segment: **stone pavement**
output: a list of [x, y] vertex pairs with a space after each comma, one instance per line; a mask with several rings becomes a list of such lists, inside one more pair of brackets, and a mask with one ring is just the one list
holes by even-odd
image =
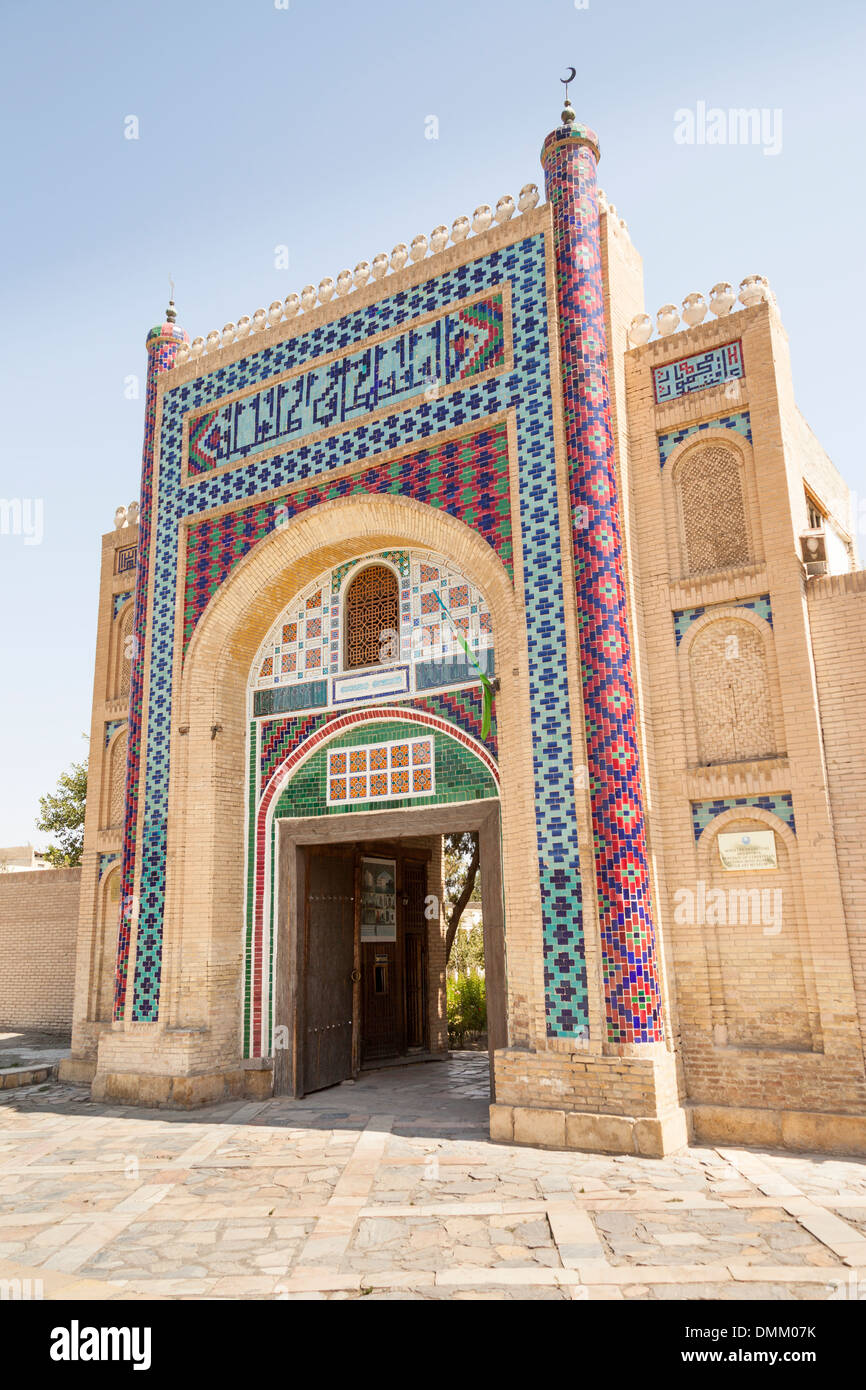
[[841, 1299], [866, 1295], [866, 1162], [742, 1149], [694, 1148], [664, 1160], [559, 1153], [494, 1144], [487, 1137], [487, 1057], [459, 1052], [451, 1060], [387, 1069], [299, 1101], [231, 1102], [193, 1112], [149, 1111], [92, 1103], [87, 1089], [55, 1084], [4, 1093], [0, 1099], [0, 1296], [21, 1293], [50, 1298], [389, 1299]]

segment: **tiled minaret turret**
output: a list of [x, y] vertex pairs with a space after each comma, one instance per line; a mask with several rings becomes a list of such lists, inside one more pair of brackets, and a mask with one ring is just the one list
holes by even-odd
[[[133, 623], [129, 694], [128, 745], [121, 867], [121, 904], [116, 963], [114, 1019], [123, 1019], [125, 1011], [128, 968], [132, 931], [140, 915], [136, 910], [135, 877], [138, 819], [143, 695], [150, 543], [152, 534], [154, 447], [156, 414], [157, 378], [173, 366], [180, 344], [189, 341], [186, 332], [177, 325], [173, 300], [166, 311], [165, 321], [149, 330], [146, 340], [148, 359], [140, 494], [139, 537]], [[147, 908], [147, 888], [143, 884], [140, 890], [142, 907]]]
[[567, 99], [560, 126], [545, 139], [541, 156], [553, 219], [566, 439], [590, 795], [609, 1042], [623, 1044], [657, 1042], [662, 1038], [661, 1002], [640, 772], [633, 672], [627, 614], [608, 368], [596, 171], [599, 149], [596, 133], [578, 123]]

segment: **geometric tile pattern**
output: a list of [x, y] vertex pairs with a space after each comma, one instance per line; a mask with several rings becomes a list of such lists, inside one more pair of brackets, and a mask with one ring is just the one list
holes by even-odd
[[751, 443], [752, 439], [749, 411], [741, 411], [697, 424], [692, 424], [658, 435], [658, 446], [660, 467], [663, 467], [678, 445], [691, 436], [710, 430], [727, 429], [734, 431]]
[[[131, 1018], [144, 1022], [158, 1017], [164, 904], [173, 681], [183, 633], [176, 629], [178, 545], [184, 529], [192, 547], [189, 587], [180, 597], [193, 626], [208, 600], [241, 558], [285, 516], [333, 496], [379, 491], [412, 496], [459, 517], [492, 544], [509, 574], [512, 570], [511, 507], [520, 525], [531, 681], [529, 730], [534, 754], [534, 800], [545, 949], [567, 991], [573, 984], [572, 1016], [562, 1012], [564, 997], [554, 999], [550, 1031], [571, 1037], [585, 1020], [575, 1007], [584, 994], [570, 704], [561, 664], [566, 637], [548, 325], [545, 237], [538, 231], [497, 250], [478, 252], [464, 264], [441, 270], [432, 263], [427, 279], [360, 307], [350, 297], [338, 317], [260, 349], [252, 339], [247, 355], [178, 384], [163, 393], [158, 468], [158, 525], [147, 587], [153, 605], [147, 695], [147, 745], [142, 751], [142, 806], [137, 879], [143, 884]], [[294, 443], [287, 450], [248, 458], [242, 467], [211, 471], [183, 482], [183, 417], [219, 406], [226, 397], [307, 367], [327, 356], [341, 357], [374, 335], [401, 333], [411, 321], [476, 296], [484, 297], [509, 282], [514, 357], [493, 371], [456, 383], [440, 397], [432, 392], [349, 428]], [[500, 460], [506, 446], [497, 420], [508, 410], [514, 423], [515, 494], [512, 498]], [[121, 942], [121, 974], [125, 973], [128, 938]], [[556, 940], [566, 920], [570, 940]]]
[[99, 867], [98, 876], [100, 880], [108, 868], [113, 864], [117, 862], [120, 857], [118, 853], [100, 853], [99, 860]]
[[423, 449], [384, 464], [376, 464], [333, 483], [319, 484], [289, 496], [245, 507], [217, 518], [210, 518], [190, 528], [186, 574], [184, 639], [186, 644], [208, 600], [253, 545], [273, 531], [276, 513], [289, 519], [324, 501], [360, 493], [383, 492], [406, 496], [446, 509], [484, 537], [496, 551], [508, 571], [512, 573], [512, 550], [506, 431], [504, 425], [479, 430], [476, 434]]
[[694, 834], [696, 841], [715, 818], [725, 812], [740, 807], [759, 807], [771, 813], [787, 824], [790, 830], [796, 834], [796, 827], [793, 806], [793, 799], [791, 793], [778, 793], [770, 795], [760, 795], [737, 798], [721, 798], [691, 803]]
[[678, 647], [686, 632], [695, 621], [706, 613], [722, 608], [746, 608], [756, 613], [772, 627], [773, 623], [771, 603], [769, 594], [764, 594], [750, 600], [740, 600], [730, 603], [702, 606], [674, 611], [673, 615], [676, 643]]
[[117, 730], [125, 725], [126, 720], [116, 720], [105, 723], [105, 733], [104, 746], [107, 747], [112, 737]]
[[[444, 667], [442, 679], [437, 684], [456, 684], [447, 675], [455, 657], [465, 659], [454, 630], [461, 632], [474, 654], [492, 647], [492, 617], [480, 591], [439, 556], [405, 551], [363, 557], [325, 573], [307, 586], [281, 613], [260, 648], [253, 665], [251, 689], [284, 686], [297, 681], [308, 682], [341, 672], [341, 605], [354, 573], [371, 560], [389, 560], [396, 568], [400, 586], [398, 638], [382, 657], [381, 670], [396, 662], [409, 662], [409, 688], [413, 688], [414, 664], [436, 662]], [[453, 621], [442, 620], [441, 598]], [[348, 697], [341, 692], [339, 703], [345, 703]], [[476, 674], [470, 666], [470, 679]]]
[[[577, 126], [560, 128], [548, 136], [543, 149], [547, 194], [553, 212], [565, 414], [586, 738], [608, 1034], [615, 1043], [654, 1042], [663, 1036], [638, 748], [635, 701], [623, 569], [615, 459], [611, 423], [596, 177], [597, 141], [593, 133]], [[548, 987], [562, 1015], [574, 1006], [571, 991], [558, 977], [556, 953], [547, 962]], [[561, 924], [562, 948], [573, 949], [574, 924], [564, 912]]]
[[420, 326], [414, 325], [400, 335], [296, 375], [286, 381], [194, 417], [189, 425], [189, 473], [194, 475], [231, 465], [241, 466], [245, 460], [281, 442], [288, 444], [320, 431], [358, 424], [378, 409], [416, 398], [436, 384], [441, 389], [503, 364], [505, 357], [503, 293], [499, 292]]
[[[411, 700], [387, 702], [396, 717], [402, 709], [409, 707], [449, 722], [489, 750], [495, 760], [498, 756], [495, 703], [490, 733], [485, 741], [481, 737], [483, 710], [481, 693], [477, 686], [447, 693], [433, 694]], [[318, 714], [263, 720], [258, 723], [258, 777], [260, 786], [266, 785], [275, 768], [314, 731], [330, 720], [339, 717], [339, 710], [329, 714]]]
[[133, 596], [131, 590], [126, 592], [115, 594], [113, 600], [113, 618], [116, 618], [124, 604]]
[[364, 801], [397, 800], [436, 792], [432, 739], [400, 740], [390, 743], [355, 745], [349, 750], [342, 749], [328, 753], [327, 805], [335, 805]]
[[706, 352], [669, 363], [654, 369], [653, 375], [656, 403], [662, 403], [737, 378], [742, 378], [744, 374], [742, 343], [738, 341], [711, 349]]
[[[137, 567], [133, 626], [134, 644], [130, 659], [127, 765], [124, 811], [119, 929], [115, 975], [114, 1019], [122, 1019], [125, 1006], [128, 958], [134, 911], [134, 885], [135, 879], [144, 676], [144, 652], [149, 570], [149, 552], [153, 515], [153, 473], [156, 413], [156, 383], [158, 375], [172, 367], [180, 344], [188, 340], [185, 331], [167, 321], [149, 330], [146, 341], [148, 358], [144, 432], [139, 500], [140, 506], [138, 550], [140, 557]], [[153, 932], [145, 932], [138, 941], [142, 969], [152, 968], [158, 943]], [[146, 890], [142, 895], [142, 905], [151, 910], [160, 904]], [[131, 562], [124, 568], [132, 568], [136, 562], [135, 549], [130, 549]]]

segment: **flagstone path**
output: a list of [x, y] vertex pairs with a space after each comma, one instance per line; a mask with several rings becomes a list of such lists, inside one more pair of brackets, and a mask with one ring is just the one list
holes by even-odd
[[559, 1153], [491, 1143], [487, 1135], [487, 1057], [459, 1052], [449, 1061], [386, 1069], [299, 1101], [231, 1102], [189, 1113], [94, 1104], [87, 1089], [56, 1084], [0, 1093], [0, 1296], [120, 1300], [148, 1298], [223, 1299], [849, 1299], [866, 1296], [866, 1161], [731, 1148], [692, 1148], [666, 1160]]

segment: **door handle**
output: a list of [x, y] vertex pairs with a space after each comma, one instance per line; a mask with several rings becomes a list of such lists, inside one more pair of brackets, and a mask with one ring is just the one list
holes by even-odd
[[360, 970], [353, 970], [350, 977], [353, 983], [358, 983], [361, 979], [361, 974]]

